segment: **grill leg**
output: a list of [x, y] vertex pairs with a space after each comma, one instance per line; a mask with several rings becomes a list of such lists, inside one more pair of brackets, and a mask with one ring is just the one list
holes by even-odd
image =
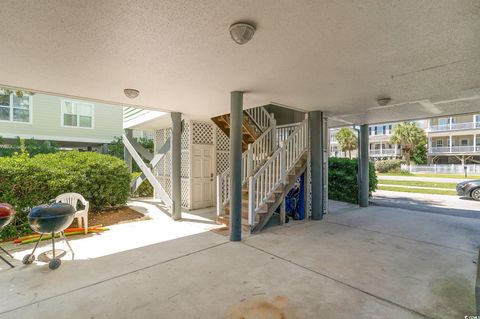
[[63, 230], [61, 233], [61, 235], [64, 239], [72, 254], [72, 261], [74, 258], [74, 252], [70, 245], [68, 240], [67, 239], [65, 234]]
[[52, 247], [53, 251], [52, 249], [53, 254], [53, 258], [51, 259], [55, 259], [55, 235], [53, 231], [52, 233]]
[[40, 234], [40, 236], [34, 247], [34, 248], [31, 254], [33, 255], [35, 253], [35, 249], [36, 250], [39, 243], [41, 241], [44, 234], [42, 234], [44, 233]]
[[0, 250], [1, 250], [10, 257], [13, 258], [13, 257], [10, 253], [0, 246]]
[[12, 268], [14, 268], [14, 266], [7, 260], [2, 256], [0, 254], [0, 259], [1, 259]]

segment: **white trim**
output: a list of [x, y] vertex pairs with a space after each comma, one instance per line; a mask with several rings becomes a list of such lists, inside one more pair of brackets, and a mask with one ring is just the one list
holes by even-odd
[[[10, 119], [8, 120], [0, 120], [0, 123], [4, 123], [25, 124], [33, 124], [33, 106], [32, 108], [33, 103], [33, 99], [32, 95], [26, 94], [23, 95], [29, 97], [29, 120], [28, 122], [16, 121], [13, 120], [13, 108], [14, 110], [13, 101], [13, 96], [16, 92], [12, 92], [9, 97], [10, 101], [9, 102], [9, 106], [8, 106], [10, 111], [9, 115]], [[8, 107], [2, 105], [1, 107]]]
[[[94, 129], [95, 127], [95, 105], [92, 103], [79, 100], [63, 99], [62, 98], [60, 105], [61, 111], [60, 109], [61, 121], [61, 127], [65, 128], [82, 129]], [[77, 118], [77, 126], [73, 126], [67, 125], [64, 124], [64, 106], [66, 102], [69, 102], [75, 104], [80, 104], [89, 105], [91, 108], [91, 114], [92, 112], [91, 121], [91, 127], [83, 127], [79, 126], [80, 122], [78, 116], [79, 118], [78, 112], [78, 110], [76, 114]]]
[[3, 138], [12, 139], [19, 137], [21, 138], [30, 139], [32, 138], [38, 140], [60, 141], [65, 142], [83, 142], [100, 143], [104, 144], [105, 143], [109, 143], [113, 141], [113, 137], [110, 139], [91, 138], [87, 137], [80, 137], [58, 136], [37, 135], [27, 134], [4, 133], [2, 133], [1, 131], [0, 134]]

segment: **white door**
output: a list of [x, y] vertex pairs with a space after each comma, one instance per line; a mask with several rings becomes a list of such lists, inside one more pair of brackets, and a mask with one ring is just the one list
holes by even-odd
[[213, 206], [214, 199], [213, 196], [214, 177], [213, 170], [213, 145], [195, 145], [194, 143], [192, 150], [192, 208], [195, 209]]

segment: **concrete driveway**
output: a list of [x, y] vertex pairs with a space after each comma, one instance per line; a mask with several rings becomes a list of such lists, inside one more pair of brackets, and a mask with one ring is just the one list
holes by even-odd
[[378, 190], [374, 192], [370, 202], [375, 205], [387, 207], [394, 207], [430, 213], [480, 219], [480, 202], [467, 197], [462, 197], [450, 195], [439, 195], [399, 192], [382, 190]]
[[203, 220], [197, 225], [203, 229], [187, 236], [95, 258], [65, 262], [57, 271], [51, 271], [44, 265], [19, 266], [13, 270], [0, 270], [0, 318], [46, 318], [57, 317], [80, 318], [368, 318], [463, 318], [474, 313], [474, 284], [476, 269], [477, 248], [480, 241], [480, 220], [412, 212], [396, 208], [370, 207], [361, 209], [352, 205], [332, 202], [330, 214], [322, 221], [291, 222], [285, 227], [272, 228], [258, 235], [250, 236], [240, 243], [230, 243], [228, 238], [207, 229]]

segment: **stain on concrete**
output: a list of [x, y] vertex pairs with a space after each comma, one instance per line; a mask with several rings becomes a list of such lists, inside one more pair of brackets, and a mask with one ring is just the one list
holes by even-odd
[[230, 319], [296, 319], [286, 296], [275, 296], [273, 297], [253, 298], [246, 301], [242, 301], [239, 305], [234, 306], [228, 313], [227, 318]]
[[467, 315], [475, 315], [475, 306], [474, 283], [473, 281], [464, 275], [457, 273], [451, 273], [437, 279], [431, 283], [431, 292], [436, 298], [433, 303], [433, 308], [429, 309], [424, 313], [432, 314], [436, 317], [441, 318], [463, 318]]

